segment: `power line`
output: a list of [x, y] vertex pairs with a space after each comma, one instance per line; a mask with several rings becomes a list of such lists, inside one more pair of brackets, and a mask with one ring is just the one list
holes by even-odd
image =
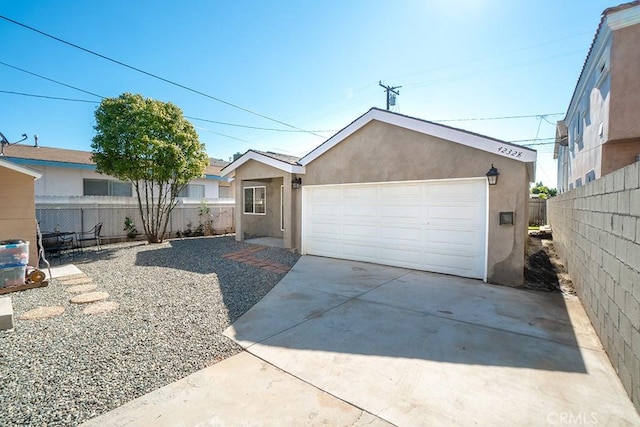
[[[184, 117], [188, 119], [202, 121], [222, 125], [268, 131], [293, 133], [300, 132], [307, 132], [293, 129], [283, 129], [259, 127], [218, 121], [185, 115]], [[48, 96], [14, 91], [0, 90], [0, 93], [10, 94], [31, 97], [65, 101], [99, 104], [99, 102], [95, 101], [72, 98]], [[82, 90], [48, 78], [38, 75], [38, 77], [53, 81], [59, 84], [71, 87], [77, 90]], [[219, 133], [219, 135], [245, 142], [247, 141], [224, 134]], [[315, 130], [312, 132], [337, 132], [337, 130]], [[213, 131], [203, 128], [199, 129], [207, 130], [213, 133], [218, 133]], [[22, 71], [27, 72], [26, 70], [19, 69]]]
[[436, 122], [445, 122], [466, 121], [472, 121], [495, 120], [510, 119], [533, 118], [538, 118], [541, 116], [549, 116], [562, 115], [565, 113], [547, 113], [542, 115], [539, 114], [533, 115], [505, 116], [493, 117], [468, 118], [451, 119], [431, 120], [429, 121]]
[[291, 129], [285, 129], [269, 128], [238, 124], [218, 121], [189, 116], [185, 116], [185, 118], [217, 124], [221, 125], [252, 129], [268, 131], [287, 132], [295, 133], [300, 132], [337, 132], [337, 130], [316, 130], [310, 131]]
[[8, 67], [43, 79], [49, 81], [59, 84], [72, 89], [80, 91], [87, 94], [101, 98], [105, 98], [100, 95], [78, 88], [47, 77], [34, 73], [12, 65], [0, 61], [0, 64]]
[[[190, 116], [183, 116], [188, 119], [207, 122], [221, 125], [260, 130], [278, 132], [301, 132], [296, 130], [270, 128], [266, 128], [218, 121]], [[95, 101], [71, 98], [48, 96], [14, 91], [0, 90], [0, 93], [31, 97], [65, 101], [91, 103], [98, 104], [99, 102]], [[494, 117], [472, 118], [437, 120], [430, 120], [433, 122], [458, 121], [487, 120], [514, 119], [538, 117], [542, 115], [536, 115], [506, 116]], [[526, 139], [506, 141], [512, 143], [543, 141], [551, 140], [553, 142], [526, 144], [521, 144], [524, 146], [530, 146], [549, 145], [555, 143], [555, 137], [548, 138]], [[208, 131], [226, 137], [244, 142], [248, 142], [244, 140], [204, 128], [198, 127], [200, 129]], [[337, 130], [326, 129], [328, 130], [315, 130], [312, 132], [337, 132]], [[559, 115], [565, 113], [549, 113], [541, 116]], [[73, 87], [60, 82], [56, 83], [71, 87]], [[82, 90], [77, 88], [73, 89]]]
[[49, 99], [54, 100], [61, 100], [65, 101], [78, 102], [98, 104], [100, 102], [95, 101], [79, 99], [59, 97], [48, 96], [42, 95], [31, 94], [20, 92], [8, 91], [4, 90], [0, 90], [0, 93], [12, 94], [17, 95], [32, 97]]
[[164, 82], [211, 99], [221, 103], [248, 113], [291, 128], [300, 131], [312, 134], [322, 138], [323, 136], [311, 131], [306, 131], [297, 127], [287, 123], [256, 112], [208, 94], [154, 74], [135, 67], [80, 46], [57, 37], [37, 29], [4, 16], [0, 15], [2, 19], [52, 39], [90, 54], [119, 65]]
[[194, 126], [194, 128], [198, 129], [215, 134], [221, 136], [231, 139], [233, 139], [242, 142], [249, 142], [240, 138], [235, 137], [225, 134], [221, 133], [205, 128], [197, 126]]

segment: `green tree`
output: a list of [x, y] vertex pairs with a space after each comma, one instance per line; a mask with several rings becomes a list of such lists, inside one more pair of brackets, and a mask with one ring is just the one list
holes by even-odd
[[545, 187], [542, 182], [538, 182], [535, 186], [530, 189], [531, 194], [538, 194], [540, 199], [547, 199], [551, 197], [553, 197], [557, 195], [557, 189], [553, 188], [549, 189], [546, 185]]
[[138, 94], [125, 93], [116, 98], [105, 98], [95, 112], [95, 134], [92, 144], [92, 158], [96, 165], [97, 172], [107, 174], [122, 180], [131, 182], [135, 189], [144, 232], [148, 242], [159, 243], [164, 239], [170, 214], [176, 205], [179, 192], [193, 179], [202, 176], [209, 161], [204, 145], [199, 140], [193, 125], [185, 119], [180, 108], [171, 103], [167, 103], [143, 97]]

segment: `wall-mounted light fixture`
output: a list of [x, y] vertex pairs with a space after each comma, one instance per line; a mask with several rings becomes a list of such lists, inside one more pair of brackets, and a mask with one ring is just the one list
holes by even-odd
[[489, 185], [496, 185], [498, 180], [498, 176], [500, 175], [498, 171], [494, 166], [492, 163], [490, 169], [486, 174], [488, 181]]
[[301, 177], [296, 177], [292, 179], [292, 188], [294, 189], [298, 189], [301, 187], [302, 181]]

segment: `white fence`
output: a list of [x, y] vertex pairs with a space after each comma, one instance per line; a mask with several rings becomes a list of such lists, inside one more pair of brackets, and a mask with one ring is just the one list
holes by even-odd
[[[56, 230], [77, 232], [89, 230], [98, 223], [103, 223], [102, 234], [103, 241], [114, 241], [126, 238], [124, 223], [126, 216], [132, 219], [140, 235], [144, 235], [137, 201], [126, 198], [102, 197], [37, 197], [36, 202], [36, 217], [43, 233]], [[206, 234], [220, 234], [231, 233], [235, 231], [234, 217], [234, 201], [229, 199], [220, 199], [203, 201], [181, 201], [172, 211], [168, 225], [166, 238], [198, 232]]]

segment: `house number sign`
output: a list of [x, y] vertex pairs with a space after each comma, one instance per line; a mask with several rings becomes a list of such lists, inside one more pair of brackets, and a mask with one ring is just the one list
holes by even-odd
[[519, 158], [523, 155], [523, 151], [516, 150], [512, 148], [501, 146], [497, 149], [497, 152], [507, 156], [516, 157], [514, 158]]

